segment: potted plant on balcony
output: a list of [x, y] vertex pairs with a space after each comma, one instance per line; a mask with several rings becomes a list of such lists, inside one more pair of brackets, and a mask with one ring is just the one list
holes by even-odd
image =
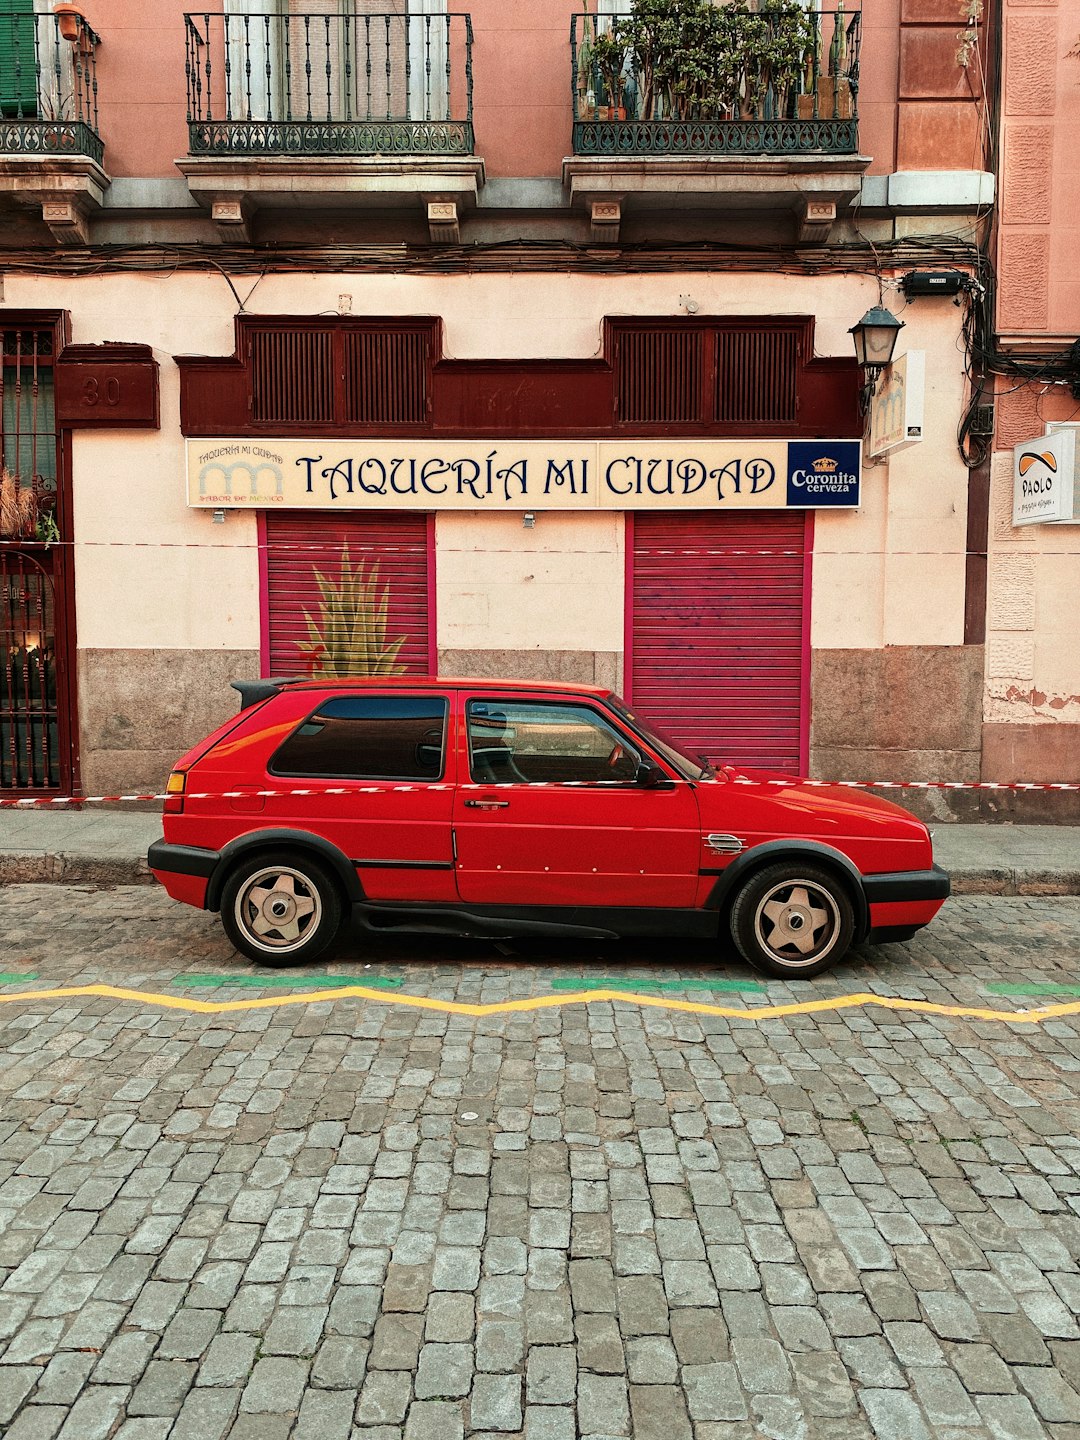
[[600, 89], [606, 97], [606, 104], [601, 101], [597, 107], [597, 119], [626, 119], [624, 100], [626, 83], [626, 68], [630, 47], [619, 22], [615, 22], [606, 32], [597, 35], [592, 45], [592, 68], [600, 83]]
[[813, 54], [815, 18], [796, 0], [763, 0], [756, 13], [741, 6], [738, 43], [744, 66], [743, 105], [744, 118], [761, 119], [786, 118], [795, 110], [795, 98], [805, 75], [808, 49]]

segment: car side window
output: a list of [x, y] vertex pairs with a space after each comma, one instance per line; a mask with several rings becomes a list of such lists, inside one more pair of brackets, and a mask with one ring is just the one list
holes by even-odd
[[404, 780], [438, 780], [443, 775], [448, 708], [448, 700], [437, 696], [356, 695], [338, 697], [327, 701], [297, 727], [273, 755], [269, 768], [273, 774], [345, 779]]
[[479, 783], [573, 783], [577, 784], [634, 783], [641, 758], [622, 733], [589, 707], [570, 704], [469, 700], [467, 710], [471, 779]]

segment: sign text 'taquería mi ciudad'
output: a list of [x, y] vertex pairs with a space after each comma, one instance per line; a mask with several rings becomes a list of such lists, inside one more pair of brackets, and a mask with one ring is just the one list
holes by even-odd
[[854, 440], [546, 440], [432, 441], [345, 439], [287, 440], [221, 439], [187, 441], [188, 505], [207, 508], [426, 510], [573, 510], [851, 508], [859, 506], [861, 445]]

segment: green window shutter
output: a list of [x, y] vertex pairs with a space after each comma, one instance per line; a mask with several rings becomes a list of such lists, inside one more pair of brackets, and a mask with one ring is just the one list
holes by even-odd
[[5, 118], [37, 118], [38, 84], [35, 21], [31, 0], [0, 0], [0, 114]]

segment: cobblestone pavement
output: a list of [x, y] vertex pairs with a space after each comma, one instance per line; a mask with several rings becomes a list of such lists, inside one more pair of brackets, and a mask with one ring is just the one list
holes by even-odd
[[[476, 1018], [402, 1007], [388, 988], [385, 1003], [347, 999], [210, 1016], [96, 995], [0, 1003], [0, 1430], [8, 1440], [361, 1440], [531, 1439], [748, 1440], [1080, 1439], [1080, 1014], [1029, 1025], [900, 1013], [869, 1006], [758, 1020], [642, 1008], [632, 998]], [[1080, 988], [1080, 900], [954, 899], [917, 943], [867, 950], [819, 981], [756, 990], [748, 970], [704, 947], [532, 947], [505, 956], [489, 945], [346, 942], [307, 982], [330, 973], [415, 994], [477, 1001], [550, 996], [570, 977], [615, 976], [685, 1000], [758, 1005], [861, 991], [1010, 1010], [1055, 999], [994, 995], [995, 982]], [[216, 919], [174, 905], [157, 889], [94, 891], [25, 886], [0, 890], [1, 994], [96, 981], [200, 999], [247, 999], [288, 990], [241, 985], [256, 972], [229, 950]], [[176, 977], [199, 972], [236, 982], [225, 988], [183, 989]]]

